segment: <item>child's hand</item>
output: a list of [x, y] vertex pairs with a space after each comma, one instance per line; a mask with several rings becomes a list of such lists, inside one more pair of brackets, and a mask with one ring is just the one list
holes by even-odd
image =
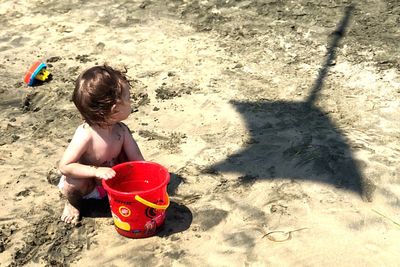
[[96, 167], [95, 176], [97, 178], [99, 178], [107, 180], [112, 178], [116, 175], [115, 171], [111, 168], [105, 167], [98, 167], [97, 169]]

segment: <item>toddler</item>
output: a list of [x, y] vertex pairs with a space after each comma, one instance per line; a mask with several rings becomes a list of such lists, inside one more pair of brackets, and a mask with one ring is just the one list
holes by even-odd
[[77, 128], [71, 141], [65, 151], [59, 165], [59, 169], [62, 175], [59, 184], [59, 188], [67, 200], [61, 218], [65, 223], [77, 223], [80, 215], [79, 206], [83, 198], [92, 198], [101, 199], [106, 195], [104, 189], [101, 185], [101, 179], [110, 179], [115, 176], [115, 172], [111, 167], [122, 162], [144, 160], [143, 156], [128, 127], [121, 122], [129, 117], [131, 112], [130, 89], [130, 84], [123, 73], [105, 65], [90, 68], [83, 72], [76, 81], [73, 96], [73, 101], [85, 121]]

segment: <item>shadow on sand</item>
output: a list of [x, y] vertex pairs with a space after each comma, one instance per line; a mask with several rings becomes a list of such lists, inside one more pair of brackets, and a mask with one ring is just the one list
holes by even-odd
[[230, 172], [237, 172], [245, 174], [240, 179], [243, 184], [255, 179], [265, 179], [284, 178], [296, 180], [311, 180], [317, 182], [331, 184], [337, 187], [355, 192], [367, 200], [371, 200], [370, 191], [365, 185], [357, 163], [353, 158], [351, 150], [339, 128], [332, 122], [328, 116], [315, 105], [330, 67], [336, 56], [336, 48], [343, 37], [354, 6], [348, 6], [345, 11], [344, 15], [336, 30], [332, 33], [325, 61], [306, 101], [302, 102], [270, 101], [266, 100], [254, 102], [231, 101], [235, 108], [243, 117], [251, 135], [247, 147], [231, 155], [224, 161], [211, 166], [211, 171]]
[[[166, 211], [166, 217], [165, 224], [163, 228], [157, 235], [163, 237], [171, 235], [177, 233], [182, 232], [188, 229], [192, 223], [193, 217], [192, 213], [189, 208], [182, 204], [177, 203], [171, 200], [169, 208]], [[170, 172], [170, 181], [168, 185], [167, 190], [170, 197], [176, 195], [176, 191], [178, 187], [182, 182], [183, 178], [176, 174]]]
[[111, 212], [110, 206], [109, 204], [108, 197], [106, 197], [102, 199], [85, 199], [82, 201], [81, 212], [81, 216], [84, 217], [100, 218], [112, 217]]

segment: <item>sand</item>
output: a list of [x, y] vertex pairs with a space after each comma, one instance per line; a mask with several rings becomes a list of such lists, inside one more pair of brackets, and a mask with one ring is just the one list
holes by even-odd
[[[103, 1], [17, 1], [3, 0], [0, 4], [0, 132], [0, 204], [0, 266], [397, 266], [400, 252], [398, 243], [400, 239], [400, 122], [400, 62], [399, 39], [400, 7], [398, 1], [377, 0], [289, 1], [270, 0], [266, 1]], [[167, 190], [172, 198], [164, 228], [157, 235], [144, 239], [128, 239], [115, 232], [107, 201], [92, 203], [105, 209], [85, 211], [80, 225], [74, 227], [59, 221], [63, 205], [56, 185], [58, 181], [57, 164], [81, 118], [70, 100], [74, 81], [79, 73], [87, 67], [104, 63], [126, 70], [132, 82], [133, 113], [126, 121], [147, 160], [157, 162], [168, 168], [172, 178]], [[30, 87], [23, 83], [24, 74], [35, 60], [46, 62], [53, 79], [38, 86]]]

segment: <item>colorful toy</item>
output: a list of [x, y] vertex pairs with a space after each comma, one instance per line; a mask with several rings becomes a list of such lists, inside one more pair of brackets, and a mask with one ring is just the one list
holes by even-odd
[[24, 81], [28, 86], [32, 86], [34, 85], [36, 80], [42, 81], [42, 82], [47, 80], [48, 79], [50, 74], [46, 69], [47, 68], [46, 64], [40, 61], [36, 61], [29, 69], [25, 75], [24, 80]]

